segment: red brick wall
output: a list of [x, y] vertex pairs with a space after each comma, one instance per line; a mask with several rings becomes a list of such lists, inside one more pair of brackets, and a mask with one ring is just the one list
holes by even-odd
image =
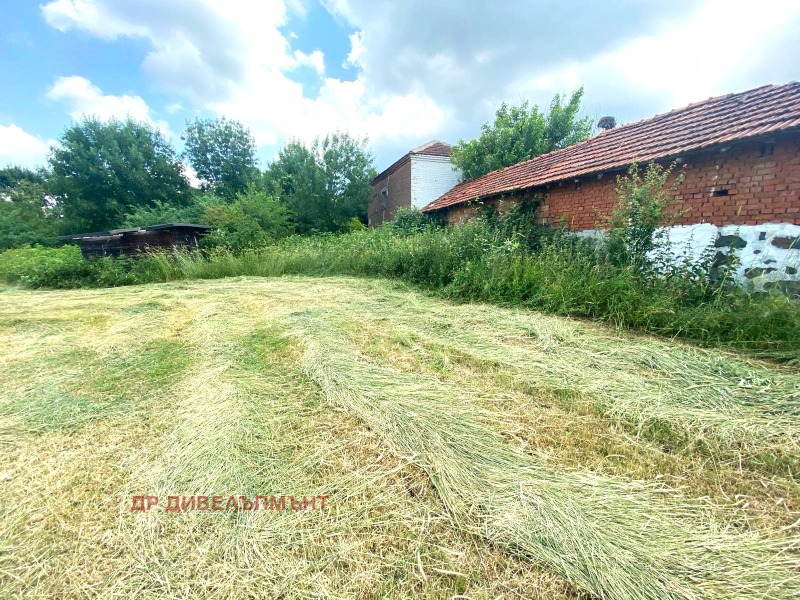
[[[732, 145], [725, 151], [715, 149], [686, 156], [679, 168], [686, 178], [677, 189], [675, 211], [688, 210], [677, 224], [710, 223], [716, 225], [756, 225], [768, 222], [778, 222], [800, 224], [800, 133], [777, 138], [770, 144], [760, 141], [753, 141]], [[579, 183], [563, 182], [537, 191], [547, 195], [537, 214], [537, 221], [557, 225], [563, 221], [572, 230], [599, 228], [601, 219], [597, 212], [610, 213], [617, 204], [615, 190], [617, 173], [607, 173], [600, 178], [593, 176], [582, 178]], [[462, 206], [451, 209], [445, 217], [448, 222], [458, 222], [472, 213], [470, 208]], [[714, 196], [713, 191], [728, 190], [728, 196]], [[514, 201], [512, 196], [502, 202]]]
[[[396, 169], [376, 181], [373, 185], [373, 189], [368, 208], [369, 223], [371, 227], [377, 227], [386, 221], [390, 221], [398, 207], [411, 206], [411, 161], [407, 160]], [[388, 187], [388, 196], [386, 200], [386, 206], [384, 211], [381, 191], [384, 187]]]

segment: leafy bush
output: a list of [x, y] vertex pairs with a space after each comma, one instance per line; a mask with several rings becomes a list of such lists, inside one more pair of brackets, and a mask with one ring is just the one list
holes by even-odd
[[262, 190], [251, 189], [246, 193], [238, 194], [233, 203], [207, 207], [203, 220], [216, 227], [215, 231], [205, 236], [203, 242], [206, 247], [222, 246], [237, 251], [266, 245], [291, 234], [293, 230], [290, 212], [285, 206]]
[[399, 233], [408, 235], [413, 234], [429, 229], [433, 229], [442, 227], [441, 220], [415, 207], [400, 207], [395, 212], [392, 220], [385, 225]]
[[48, 248], [36, 246], [31, 248], [24, 248], [8, 250], [0, 254], [0, 280], [7, 283], [17, 283], [27, 287], [38, 288], [42, 287], [57, 288], [68, 288], [85, 286], [95, 272], [94, 265], [83, 259], [79, 248], [70, 245], [58, 248]]
[[606, 219], [608, 227], [607, 249], [612, 260], [621, 265], [630, 265], [642, 273], [648, 271], [653, 275], [652, 271], [657, 264], [666, 268], [672, 263], [666, 256], [669, 252], [666, 228], [674, 224], [680, 214], [668, 212], [673, 200], [674, 193], [683, 178], [680, 173], [671, 186], [667, 184], [674, 169], [674, 164], [665, 169], [656, 163], [649, 163], [642, 176], [638, 164], [632, 163], [626, 176], [618, 177], [616, 191], [619, 201], [616, 208]]

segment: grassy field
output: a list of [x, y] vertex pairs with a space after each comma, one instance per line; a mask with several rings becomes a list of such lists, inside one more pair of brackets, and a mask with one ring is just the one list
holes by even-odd
[[[616, 599], [791, 598], [800, 590], [800, 459], [800, 371], [727, 352], [707, 350], [659, 339], [621, 334], [597, 324], [480, 304], [455, 305], [397, 283], [378, 280], [244, 277], [96, 290], [32, 291], [3, 288], [0, 296], [0, 597], [286, 598], [612, 598]], [[324, 510], [166, 511], [169, 496], [329, 496]], [[131, 511], [133, 496], [159, 496], [161, 503], [149, 511]]]

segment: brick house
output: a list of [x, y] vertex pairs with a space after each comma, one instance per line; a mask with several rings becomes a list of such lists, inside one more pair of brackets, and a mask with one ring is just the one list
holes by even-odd
[[618, 204], [615, 192], [616, 178], [634, 162], [643, 165], [651, 161], [667, 165], [674, 162], [684, 177], [675, 194], [675, 210], [686, 212], [669, 232], [670, 238], [696, 256], [715, 243], [723, 254], [732, 243], [741, 261], [740, 276], [759, 279], [759, 283], [797, 279], [800, 256], [800, 83], [793, 82], [783, 85], [770, 85], [740, 93], [713, 98], [643, 120], [602, 132], [588, 140], [461, 183], [423, 208], [425, 212], [440, 214], [450, 224], [471, 216], [477, 201], [502, 209], [510, 202], [523, 202], [535, 197], [541, 202], [534, 218], [542, 224], [564, 225], [572, 231], [597, 232], [598, 212], [607, 214]]
[[421, 208], [452, 188], [460, 180], [460, 173], [454, 170], [450, 160], [451, 146], [435, 139], [408, 152], [376, 177], [372, 183], [373, 190], [368, 209], [368, 223], [372, 228], [390, 220], [399, 207], [413, 207]]

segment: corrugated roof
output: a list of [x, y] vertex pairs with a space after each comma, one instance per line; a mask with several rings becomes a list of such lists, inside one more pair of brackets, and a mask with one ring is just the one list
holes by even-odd
[[186, 223], [164, 223], [150, 226], [120, 229], [98, 232], [90, 232], [60, 236], [59, 239], [64, 240], [74, 240], [117, 236], [129, 233], [166, 229], [182, 229], [186, 228], [193, 229], [200, 231], [208, 231], [214, 229], [214, 227], [206, 225]]
[[783, 85], [770, 85], [743, 92], [713, 98], [643, 120], [603, 132], [588, 140], [485, 175], [459, 184], [423, 208], [423, 211], [435, 211], [475, 199], [489, 197], [604, 171], [620, 169], [633, 163], [673, 157], [691, 151], [757, 136], [800, 127], [800, 83], [793, 82]]

